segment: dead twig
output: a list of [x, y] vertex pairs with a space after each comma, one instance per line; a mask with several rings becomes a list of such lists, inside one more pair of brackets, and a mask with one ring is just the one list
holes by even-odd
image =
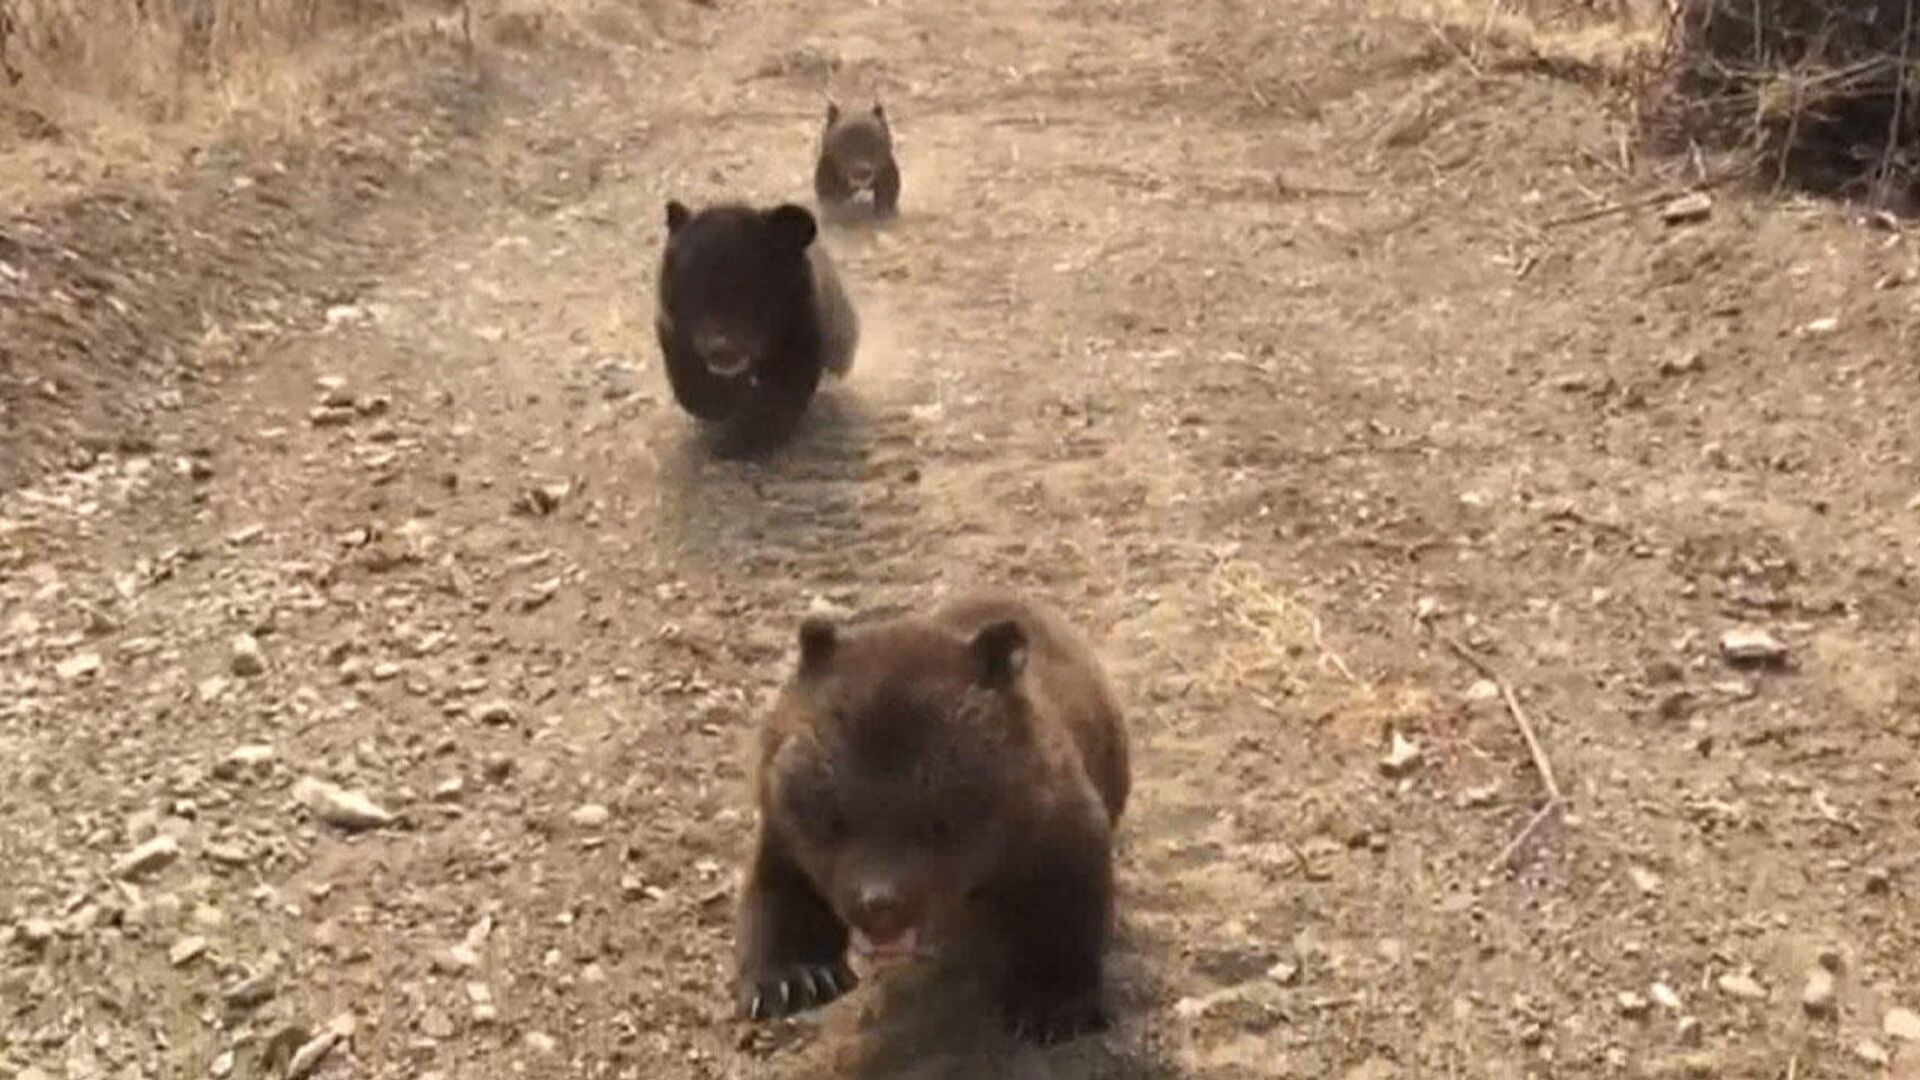
[[1453, 652], [1483, 676], [1497, 685], [1508, 710], [1529, 749], [1535, 767], [1552, 803], [1565, 801], [1549, 760], [1528, 715], [1519, 703], [1510, 683], [1487, 662], [1455, 636], [1435, 628], [1434, 632]]
[[1534, 833], [1565, 806], [1559, 799], [1550, 798], [1536, 813], [1528, 823], [1487, 867], [1483, 872], [1483, 876], [1489, 876], [1507, 867]]
[[1431, 630], [1453, 653], [1498, 687], [1507, 709], [1528, 748], [1534, 768], [1547, 795], [1547, 799], [1525, 826], [1488, 866], [1484, 873], [1490, 875], [1508, 866], [1533, 835], [1550, 820], [1556, 818], [1565, 807], [1565, 799], [1547, 755], [1529, 716], [1519, 702], [1511, 684], [1487, 661], [1455, 636], [1429, 624]]
[[1540, 229], [1551, 229], [1631, 212], [1672, 201], [1686, 195], [1711, 190], [1746, 175], [1748, 170], [1741, 168], [1728, 171], [1695, 184], [1673, 189], [1666, 189], [1640, 198], [1595, 208], [1547, 220], [1539, 225]]

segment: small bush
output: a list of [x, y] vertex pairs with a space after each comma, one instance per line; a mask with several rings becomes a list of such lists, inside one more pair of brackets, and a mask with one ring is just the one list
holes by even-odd
[[1670, 48], [1669, 109], [1663, 110], [1689, 139], [1752, 150], [1778, 180], [1829, 193], [1872, 195], [1886, 204], [1910, 209], [1920, 197], [1920, 41], [1915, 9], [1920, 0], [1675, 0]]

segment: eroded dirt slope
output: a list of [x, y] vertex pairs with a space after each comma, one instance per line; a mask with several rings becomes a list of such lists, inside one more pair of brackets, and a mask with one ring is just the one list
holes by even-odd
[[[1904, 238], [1856, 228], [1833, 209], [1720, 199], [1707, 221], [1669, 227], [1649, 213], [1538, 227], [1625, 192], [1606, 101], [1580, 88], [1457, 53], [1428, 28], [1334, 4], [890, 1], [704, 9], [656, 43], [595, 60], [541, 53], [504, 65], [442, 195], [399, 204], [377, 260], [290, 331], [253, 334], [151, 447], [136, 440], [0, 499], [0, 912], [6, 919], [0, 1064], [29, 1076], [254, 1075], [335, 1024], [321, 1075], [805, 1076], [867, 1056], [866, 1075], [1117, 1077], [1859, 1076], [1914, 1067], [1899, 1008], [1918, 1009], [1920, 468], [1916, 468], [1916, 260]], [[865, 994], [811, 1024], [746, 1036], [723, 1020], [729, 903], [750, 823], [740, 790], [749, 720], [786, 669], [803, 610], [915, 603], [974, 579], [1044, 588], [1097, 632], [1134, 710], [1138, 799], [1125, 828], [1117, 1032], [1043, 1055], [903, 1011], [865, 1044], [846, 1041]], [[799, 444], [760, 467], [712, 463], [667, 394], [650, 336], [651, 280], [667, 197], [803, 198], [823, 86], [847, 99], [882, 92], [902, 137], [904, 217], [886, 232], [831, 231], [868, 331], [851, 383], [827, 393]], [[1498, 692], [1442, 634], [1515, 686], [1570, 803], [1504, 870], [1495, 862], [1541, 803], [1541, 782]], [[355, 833], [316, 819], [310, 777], [362, 794], [395, 820]], [[1721, 635], [1745, 625], [1777, 637], [1785, 662], [1753, 670], [1726, 662]], [[1383, 776], [1394, 732], [1420, 747], [1420, 760]], [[1829, 951], [1831, 1001], [1801, 1000]]]

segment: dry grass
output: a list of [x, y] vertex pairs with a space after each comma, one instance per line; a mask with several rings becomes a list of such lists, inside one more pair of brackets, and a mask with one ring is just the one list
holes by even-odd
[[0, 0], [0, 199], [17, 206], [86, 189], [99, 181], [145, 179], [166, 173], [193, 151], [233, 134], [275, 136], [299, 132], [329, 119], [329, 107], [371, 78], [367, 68], [419, 55], [422, 37], [478, 48], [526, 49], [542, 38], [625, 48], [663, 33], [662, 0]]
[[1920, 205], [1920, 9], [1920, 0], [1677, 0], [1663, 117], [1680, 138], [1747, 151], [1769, 166], [1776, 180], [1825, 191], [1872, 196], [1893, 208], [1911, 210]]
[[1469, 42], [1546, 67], [1567, 71], [1590, 71], [1629, 79], [1649, 67], [1662, 51], [1667, 20], [1662, 0], [1391, 0], [1396, 12], [1428, 23], [1449, 41]]

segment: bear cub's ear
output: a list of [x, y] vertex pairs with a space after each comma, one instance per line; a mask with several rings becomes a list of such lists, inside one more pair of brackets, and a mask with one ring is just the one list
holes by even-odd
[[666, 205], [666, 221], [669, 233], [677, 232], [691, 217], [691, 212], [688, 207], [678, 200], [669, 200]]
[[1021, 674], [1026, 661], [1028, 645], [1026, 634], [1016, 621], [1002, 620], [987, 625], [977, 632], [970, 646], [977, 669], [977, 678], [982, 685], [995, 689], [1009, 689]]
[[777, 244], [792, 251], [804, 251], [817, 237], [817, 223], [811, 211], [797, 204], [787, 203], [778, 206], [767, 212], [765, 220], [771, 235]]

